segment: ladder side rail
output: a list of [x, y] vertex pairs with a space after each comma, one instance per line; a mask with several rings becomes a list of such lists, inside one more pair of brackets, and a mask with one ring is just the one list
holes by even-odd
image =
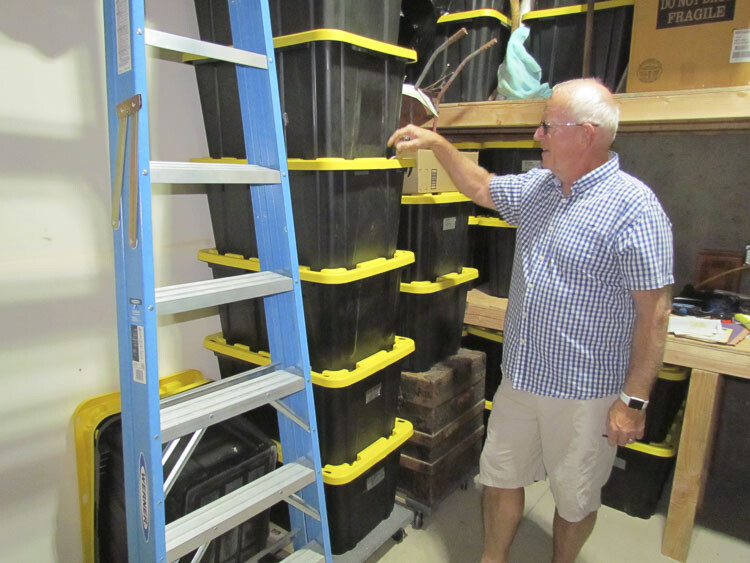
[[[158, 368], [156, 346], [156, 317], [154, 299], [153, 245], [151, 227], [150, 179], [148, 174], [149, 152], [148, 108], [146, 78], [143, 0], [122, 1], [103, 0], [106, 50], [108, 112], [112, 185], [116, 182], [114, 167], [117, 155], [117, 104], [134, 95], [141, 94], [142, 105], [138, 115], [137, 155], [130, 154], [132, 126], [132, 118], [128, 128], [119, 228], [113, 233], [116, 276], [118, 342], [122, 409], [123, 455], [129, 561], [161, 561], [165, 554], [163, 495], [162, 457], [159, 418]], [[133, 180], [138, 190], [137, 208], [131, 211], [137, 215], [137, 245], [132, 249], [128, 239], [128, 218], [130, 213], [130, 165], [134, 157], [138, 175]]]
[[[297, 461], [304, 457], [312, 466], [318, 478], [298, 494], [309, 504], [319, 508], [320, 522], [296, 509], [290, 509], [292, 528], [301, 528], [295, 539], [295, 548], [299, 549], [314, 540], [323, 545], [325, 553], [331, 554], [319, 449], [311, 447], [318, 439], [303, 310], [294, 225], [291, 204], [275, 55], [273, 48], [268, 2], [264, 0], [239, 0], [229, 5], [233, 44], [237, 48], [267, 55], [269, 63], [267, 71], [237, 66], [238, 87], [248, 162], [281, 170], [281, 185], [254, 186], [251, 192], [259, 256], [263, 269], [292, 276], [293, 292], [264, 298], [270, 351], [274, 360], [282, 363], [281, 367], [292, 371], [296, 368], [304, 376], [307, 392], [298, 392], [281, 401], [303, 418], [307, 418], [310, 429], [309, 439], [302, 439], [299, 426], [282, 415], [278, 417], [285, 461]], [[264, 29], [263, 35], [253, 33], [252, 22], [262, 21]], [[260, 72], [268, 72], [268, 79], [263, 81]]]

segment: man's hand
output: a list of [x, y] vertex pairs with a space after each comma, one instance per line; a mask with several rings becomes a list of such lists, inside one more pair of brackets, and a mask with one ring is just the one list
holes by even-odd
[[636, 440], [643, 436], [645, 428], [646, 411], [633, 409], [626, 405], [618, 398], [614, 402], [610, 409], [606, 426], [608, 441], [611, 446], [619, 445], [623, 446]]
[[388, 146], [395, 146], [396, 150], [399, 151], [425, 149], [432, 149], [441, 142], [446, 143], [445, 139], [438, 134], [424, 128], [410, 124], [397, 130], [392, 134], [387, 143]]

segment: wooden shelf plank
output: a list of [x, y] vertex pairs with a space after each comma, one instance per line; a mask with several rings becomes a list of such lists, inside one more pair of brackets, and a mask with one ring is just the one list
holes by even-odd
[[[615, 96], [620, 105], [621, 111], [620, 133], [749, 130], [750, 130], [750, 87], [729, 87], [708, 89], [645, 93], [619, 94]], [[523, 137], [530, 138], [541, 118], [545, 101], [544, 99], [440, 104], [438, 130], [452, 140], [469, 140], [484, 141]], [[432, 126], [432, 120], [424, 125]]]

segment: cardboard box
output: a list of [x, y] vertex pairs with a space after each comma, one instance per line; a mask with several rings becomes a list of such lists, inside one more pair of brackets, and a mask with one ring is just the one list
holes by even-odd
[[639, 92], [750, 85], [750, 2], [743, 0], [638, 0], [635, 6], [627, 87], [627, 92]]
[[[451, 191], [458, 191], [448, 175], [431, 150], [419, 150], [415, 152], [404, 152], [399, 154], [399, 160], [416, 160], [413, 168], [408, 168], [404, 178], [403, 193], [433, 193]], [[478, 163], [478, 152], [461, 152], [474, 163]]]

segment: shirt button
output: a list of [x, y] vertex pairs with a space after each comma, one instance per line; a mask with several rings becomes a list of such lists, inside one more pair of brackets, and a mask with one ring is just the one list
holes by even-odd
[[548, 229], [551, 233], [554, 229], [554, 228], [551, 224], [548, 228]]
[[544, 257], [541, 255], [538, 256], [538, 261], [541, 262], [544, 260]]
[[525, 345], [526, 341], [526, 339], [522, 339], [519, 341], [521, 345]]
[[533, 287], [533, 283], [530, 283], [527, 285], [528, 289], [532, 289]]
[[527, 318], [527, 312], [525, 311], [522, 312], [522, 317], [525, 318]]

